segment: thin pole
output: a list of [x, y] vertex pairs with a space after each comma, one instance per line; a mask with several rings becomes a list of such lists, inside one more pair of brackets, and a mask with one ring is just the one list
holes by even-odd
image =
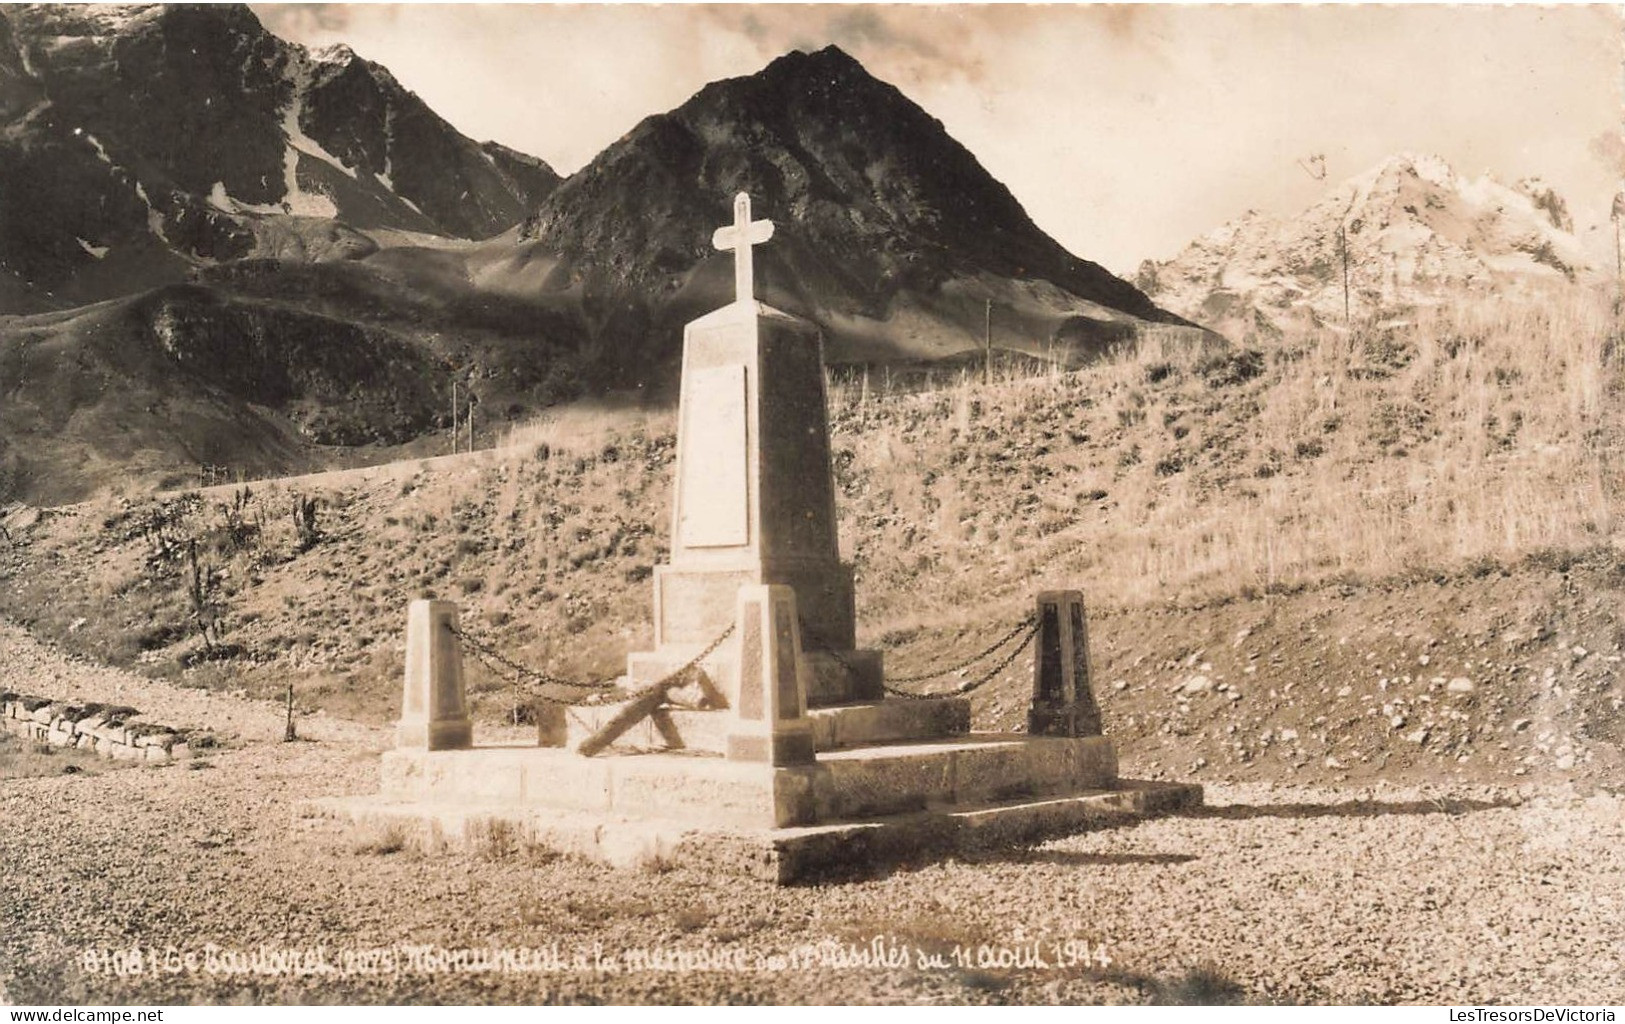
[[452, 455], [457, 453], [458, 421], [458, 384], [455, 378], [452, 382], [451, 426]]
[[1339, 230], [1339, 240], [1342, 260], [1343, 282], [1343, 287], [1345, 302], [1345, 326], [1349, 326], [1350, 318], [1349, 275], [1349, 263], [1345, 229], [1340, 225]]
[[472, 392], [470, 389], [469, 400], [469, 408], [467, 416], [467, 443], [464, 450], [472, 454], [473, 448], [474, 426], [473, 420], [474, 414], [474, 401]]
[[1615, 226], [1616, 256], [1616, 282], [1625, 278], [1625, 261], [1622, 261], [1620, 224], [1620, 219], [1616, 217], [1613, 222]]
[[984, 336], [984, 385], [991, 384], [991, 317], [992, 301], [988, 298], [985, 305]]

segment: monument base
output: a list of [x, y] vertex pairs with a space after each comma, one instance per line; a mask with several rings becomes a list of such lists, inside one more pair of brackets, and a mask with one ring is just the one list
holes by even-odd
[[[778, 884], [859, 878], [952, 856], [972, 856], [1202, 805], [1202, 791], [1199, 785], [1118, 780], [1105, 787], [1082, 788], [1057, 796], [983, 801], [972, 805], [928, 808], [868, 819], [786, 827], [764, 827], [577, 809], [537, 807], [502, 799], [444, 799], [406, 796], [333, 797], [304, 802], [300, 810], [307, 816], [337, 819], [372, 828], [387, 828], [413, 849], [429, 855], [460, 851], [509, 856], [532, 848], [625, 868], [657, 871], [679, 864], [720, 875], [751, 877]], [[759, 774], [776, 770], [736, 764]]]
[[842, 651], [806, 651], [803, 655], [809, 668], [808, 707], [828, 707], [851, 703], [880, 700], [884, 697], [883, 674], [883, 651], [849, 649]]

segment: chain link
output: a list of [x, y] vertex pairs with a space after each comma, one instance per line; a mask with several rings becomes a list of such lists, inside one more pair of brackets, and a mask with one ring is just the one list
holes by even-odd
[[[884, 686], [885, 692], [893, 696], [911, 700], [930, 700], [964, 696], [990, 682], [1010, 665], [1031, 645], [1039, 630], [1039, 625], [1034, 617], [1021, 625], [1029, 631], [1020, 643], [988, 671], [975, 680], [961, 685], [952, 690], [938, 693], [918, 693], [897, 689], [889, 685]], [[1017, 634], [1013, 633], [1006, 636], [1005, 641]]]
[[[733, 634], [736, 625], [732, 624], [693, 659], [659, 680], [630, 693], [619, 685], [620, 676], [591, 681], [568, 680], [524, 665], [502, 654], [490, 643], [447, 623], [446, 628], [497, 677], [524, 689], [552, 686], [595, 691], [579, 697], [568, 698], [536, 693], [537, 698], [551, 703], [574, 706], [632, 700], [671, 685], [674, 680], [690, 672]], [[988, 683], [1011, 664], [1033, 641], [1039, 629], [1038, 616], [1029, 615], [987, 647], [958, 662], [924, 673], [893, 678], [883, 688], [887, 694], [905, 699], [928, 700], [963, 696]], [[980, 677], [947, 691], [935, 693], [918, 693], [896, 688], [893, 684], [923, 682], [963, 671], [991, 656], [1025, 631], [1022, 641]], [[857, 670], [840, 651], [808, 634], [809, 647], [833, 657], [851, 672]]]
[[717, 650], [735, 631], [737, 623], [732, 623], [702, 651], [683, 665], [656, 681], [647, 685], [628, 695], [628, 700], [634, 700], [658, 690], [670, 688], [674, 682], [690, 673], [702, 662]]
[[1036, 622], [1036, 615], [1029, 615], [996, 641], [984, 649], [953, 665], [920, 674], [892, 678], [890, 682], [902, 684], [928, 681], [961, 671], [990, 656], [1023, 631], [1034, 626]]
[[543, 686], [556, 686], [596, 692], [573, 698], [561, 698], [538, 693], [534, 695], [550, 702], [574, 706], [592, 703], [602, 703], [612, 690], [619, 690], [619, 676], [590, 681], [567, 680], [524, 665], [502, 654], [491, 644], [464, 630], [447, 623], [446, 628], [497, 677], [523, 690], [536, 690]]
[[[953, 690], [937, 693], [919, 693], [898, 689], [891, 685], [882, 685], [886, 693], [906, 699], [940, 699], [964, 695], [984, 685], [1010, 665], [1032, 642], [1039, 629], [1039, 618], [1034, 614], [1025, 618], [991, 645], [959, 662], [928, 673], [891, 679], [890, 683], [909, 683], [939, 678], [965, 669], [987, 658], [1025, 631], [1027, 636], [988, 672], [971, 682], [962, 684]], [[806, 638], [811, 649], [831, 656], [849, 671], [856, 673], [858, 669], [834, 646], [824, 642], [815, 635], [808, 634]]]
[[527, 667], [500, 653], [490, 644], [446, 622], [446, 628], [479, 660], [498, 677], [522, 689], [532, 689], [542, 686], [558, 686], [596, 691], [579, 697], [560, 697], [537, 692], [533, 696], [549, 703], [571, 706], [608, 703], [635, 699], [663, 687], [669, 687], [673, 681], [688, 673], [718, 649], [735, 630], [736, 624], [732, 623], [700, 653], [682, 666], [653, 683], [630, 693], [619, 685], [620, 676], [587, 682], [566, 680], [546, 672]]

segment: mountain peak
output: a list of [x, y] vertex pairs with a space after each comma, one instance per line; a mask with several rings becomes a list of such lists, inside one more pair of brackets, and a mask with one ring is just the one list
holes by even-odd
[[0, 303], [52, 307], [179, 278], [191, 267], [227, 263], [246, 256], [316, 250], [288, 244], [283, 215], [335, 218], [348, 229], [400, 229], [476, 238], [491, 237], [516, 223], [557, 184], [557, 175], [536, 160], [483, 149], [444, 121], [382, 68], [341, 45], [311, 51], [269, 33], [250, 9], [242, 4], [80, 5], [10, 6], [0, 12], [0, 196], [0, 265], [9, 271]]
[[1373, 203], [1386, 203], [1417, 188], [1433, 188], [1451, 190], [1456, 189], [1459, 177], [1447, 161], [1435, 155], [1403, 151], [1388, 156], [1362, 171], [1348, 177], [1327, 191], [1319, 202], [1330, 206], [1343, 205], [1347, 217], [1357, 217], [1360, 209]]
[[712, 82], [703, 88], [675, 113], [698, 108], [719, 107], [730, 111], [725, 116], [737, 116], [741, 107], [756, 111], [780, 110], [794, 106], [844, 104], [856, 111], [876, 104], [889, 105], [899, 102], [913, 106], [895, 88], [870, 74], [859, 61], [837, 46], [832, 44], [814, 51], [794, 50], [777, 57], [757, 73]]
[[341, 65], [348, 65], [357, 59], [357, 55], [351, 47], [343, 43], [338, 43], [309, 50], [312, 60], [318, 63]]
[[762, 72], [769, 75], [789, 71], [800, 73], [808, 71], [831, 71], [849, 74], [855, 72], [866, 77], [872, 77], [861, 63], [837, 45], [830, 44], [820, 49], [811, 51], [794, 50], [775, 59]]
[[[628, 296], [623, 306], [648, 306], [646, 296], [682, 295], [699, 274], [687, 307], [669, 314], [676, 321], [724, 302], [718, 257], [709, 243], [714, 227], [729, 220], [732, 195], [748, 192], [758, 214], [778, 223], [774, 244], [763, 254], [757, 278], [762, 300], [825, 325], [835, 350], [848, 360], [891, 328], [853, 329], [858, 322], [891, 325], [952, 322], [919, 346], [971, 344], [980, 336], [986, 293], [1010, 307], [1053, 300], [1049, 326], [1061, 350], [1077, 335], [1080, 355], [1106, 338], [1133, 335], [1137, 320], [1179, 323], [1129, 284], [1068, 252], [1036, 226], [1013, 196], [934, 117], [836, 46], [779, 56], [757, 74], [710, 83], [676, 109], [646, 119], [560, 186], [521, 230], [520, 241], [560, 261], [559, 280], [574, 278], [595, 294]], [[1043, 292], [1047, 299], [1015, 298], [1027, 290]], [[634, 329], [644, 337], [654, 334], [644, 322]]]
[[1475, 178], [1460, 175], [1438, 155], [1399, 152], [1331, 188], [1294, 218], [1244, 216], [1201, 236], [1171, 261], [1145, 265], [1140, 276], [1155, 300], [1189, 317], [1245, 332], [1291, 312], [1341, 321], [1344, 308], [1344, 264], [1347, 257], [1350, 308], [1368, 313], [1432, 300], [1449, 290], [1493, 288], [1507, 290], [1573, 280], [1590, 270], [1563, 199], [1539, 178], [1527, 178], [1510, 187], [1488, 174]]

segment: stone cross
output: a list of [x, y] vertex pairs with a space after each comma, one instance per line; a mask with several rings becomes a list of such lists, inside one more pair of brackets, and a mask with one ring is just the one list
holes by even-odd
[[717, 250], [735, 252], [736, 304], [746, 304], [754, 301], [753, 264], [751, 246], [767, 242], [773, 235], [774, 225], [771, 220], [752, 221], [749, 194], [740, 191], [734, 202], [734, 224], [715, 230], [712, 243]]

